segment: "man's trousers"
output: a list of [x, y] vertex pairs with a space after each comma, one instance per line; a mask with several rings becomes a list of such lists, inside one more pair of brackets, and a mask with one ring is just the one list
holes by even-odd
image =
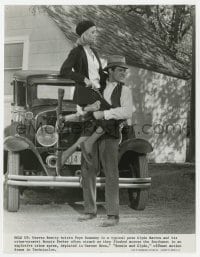
[[97, 213], [96, 198], [96, 177], [100, 170], [100, 161], [102, 166], [104, 174], [106, 179], [105, 184], [105, 193], [106, 209], [107, 215], [119, 215], [119, 186], [118, 155], [119, 139], [111, 138], [105, 138], [101, 137], [94, 145], [92, 155], [92, 165], [88, 165], [82, 157], [82, 179], [83, 193], [85, 213]]

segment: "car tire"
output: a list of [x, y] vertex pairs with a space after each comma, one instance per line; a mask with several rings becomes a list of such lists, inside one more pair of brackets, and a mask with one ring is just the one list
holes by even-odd
[[[148, 201], [148, 196], [149, 194], [148, 189], [128, 189], [129, 200], [130, 202], [130, 207], [136, 210], [144, 210]], [[146, 155], [139, 155], [135, 158], [137, 159], [133, 161], [129, 164], [129, 169], [132, 176], [133, 177], [138, 178], [142, 178], [149, 177], [148, 170], [148, 163]]]
[[[20, 200], [19, 197], [19, 187], [17, 186], [7, 185], [7, 210], [10, 212], [17, 212], [19, 209]], [[8, 174], [11, 175], [19, 175], [20, 169], [20, 157], [19, 153], [13, 152], [8, 152]]]

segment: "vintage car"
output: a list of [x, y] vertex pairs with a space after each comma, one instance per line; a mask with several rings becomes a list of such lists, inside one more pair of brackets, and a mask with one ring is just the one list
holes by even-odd
[[[20, 200], [19, 190], [24, 187], [81, 187], [81, 152], [79, 148], [72, 156], [68, 158], [64, 166], [61, 167], [61, 156], [62, 152], [73, 144], [79, 137], [83, 128], [84, 122], [78, 121], [72, 121], [64, 124], [60, 124], [60, 114], [69, 115], [76, 113], [76, 105], [73, 101], [73, 96], [76, 85], [74, 81], [62, 77], [55, 71], [35, 71], [20, 71], [15, 73], [11, 84], [13, 88], [12, 119], [10, 126], [5, 128], [4, 149], [5, 180], [6, 188], [7, 210], [13, 212], [18, 211]], [[148, 200], [148, 191], [152, 182], [148, 172], [147, 154], [153, 150], [151, 145], [144, 139], [135, 138], [134, 131], [132, 126], [125, 126], [122, 130], [122, 139], [119, 146], [119, 169], [120, 173], [119, 184], [119, 188], [127, 188], [131, 207], [137, 210], [143, 210]], [[105, 183], [105, 178], [102, 170], [97, 179], [97, 187], [104, 187]]]

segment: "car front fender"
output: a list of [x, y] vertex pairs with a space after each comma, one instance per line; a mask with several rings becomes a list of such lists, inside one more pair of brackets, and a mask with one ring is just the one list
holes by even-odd
[[9, 136], [4, 139], [4, 149], [8, 151], [19, 152], [17, 151], [22, 151], [27, 149], [31, 149], [33, 144], [31, 141], [26, 138], [25, 138], [21, 136], [17, 135], [15, 136]]
[[19, 135], [14, 135], [16, 136], [9, 136], [4, 139], [4, 149], [8, 151], [18, 152], [21, 151], [28, 149], [29, 149], [35, 154], [42, 166], [47, 175], [48, 175], [48, 172], [40, 155], [40, 154], [35, 146], [32, 142], [32, 141], [27, 138], [24, 137]]
[[144, 154], [145, 154], [149, 153], [153, 151], [153, 148], [151, 144], [146, 140], [139, 138], [134, 138], [126, 140], [121, 144], [121, 145], [119, 149], [119, 160], [120, 160], [124, 153], [128, 151], [133, 151], [137, 153]]

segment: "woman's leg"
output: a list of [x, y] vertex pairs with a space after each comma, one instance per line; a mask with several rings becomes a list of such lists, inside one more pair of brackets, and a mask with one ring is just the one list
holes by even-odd
[[91, 155], [93, 148], [94, 143], [102, 136], [105, 132], [102, 127], [99, 126], [93, 133], [90, 137], [89, 136], [87, 140], [86, 140], [81, 143], [80, 144], [80, 148], [81, 146], [82, 153], [86, 161], [90, 164], [91, 164], [92, 160], [92, 155]]
[[67, 159], [76, 151], [77, 147], [79, 147], [81, 143], [82, 143], [89, 138], [87, 137], [89, 136], [81, 136], [73, 145], [63, 152], [61, 162], [62, 165], [64, 165]]
[[[77, 142], [65, 151], [63, 152], [62, 159], [62, 165], [64, 165], [65, 161], [75, 152], [78, 146], [80, 146], [85, 159], [88, 163], [91, 163], [91, 154], [94, 143], [102, 136], [105, 132], [103, 128], [99, 126], [91, 136], [84, 136], [79, 138]], [[102, 99], [98, 100], [92, 104], [85, 106], [83, 109], [84, 112], [92, 112], [96, 111], [100, 109], [108, 109], [112, 106], [108, 104], [105, 99], [101, 98]]]

